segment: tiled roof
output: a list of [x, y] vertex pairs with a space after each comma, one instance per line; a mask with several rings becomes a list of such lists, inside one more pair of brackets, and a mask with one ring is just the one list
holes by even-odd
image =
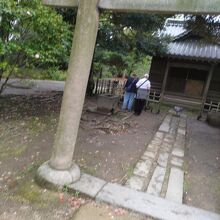
[[182, 21], [177, 20], [173, 19], [167, 19], [163, 30], [158, 34], [162, 35], [166, 35], [171, 36], [169, 37], [176, 39], [174, 38], [185, 33], [186, 31], [186, 29], [184, 27], [184, 22]]
[[162, 33], [159, 34], [165, 35], [169, 35], [173, 40], [172, 42], [168, 44], [168, 50], [166, 54], [171, 57], [190, 59], [197, 60], [218, 61], [220, 61], [220, 44], [216, 44], [206, 43], [200, 41], [192, 38], [190, 38], [190, 34], [184, 27], [184, 21], [182, 21], [168, 20], [165, 25], [165, 27]]
[[220, 46], [216, 44], [201, 43], [195, 40], [186, 40], [184, 41], [176, 41], [169, 43], [168, 48], [167, 55], [169, 56], [176, 57], [187, 58], [191, 59], [198, 60], [220, 61]]

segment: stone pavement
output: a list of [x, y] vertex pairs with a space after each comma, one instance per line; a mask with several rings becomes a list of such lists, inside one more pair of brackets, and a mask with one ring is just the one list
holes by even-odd
[[[26, 95], [24, 96], [33, 95], [37, 95], [48, 92], [55, 91], [62, 91], [64, 90], [65, 82], [63, 81], [43, 80], [37, 80], [19, 79], [9, 79], [8, 83], [5, 89], [2, 93], [2, 95], [13, 95], [11, 94], [18, 95]], [[0, 82], [0, 86], [2, 83], [3, 82]]]
[[164, 119], [161, 125], [151, 141], [147, 146], [146, 150], [136, 165], [133, 174], [130, 179], [126, 182], [126, 186], [136, 190], [145, 192], [152, 195], [168, 199], [175, 202], [182, 203], [183, 193], [184, 173], [183, 169], [184, 161], [184, 154], [186, 134], [186, 116], [183, 114], [178, 115], [179, 117], [174, 113], [170, 112]]
[[119, 206], [156, 219], [172, 220], [193, 220], [197, 219], [204, 220], [208, 219], [213, 220], [220, 220], [220, 215], [200, 209], [188, 206], [182, 204], [183, 193], [184, 173], [183, 169], [184, 161], [184, 154], [186, 134], [186, 116], [182, 114], [178, 117], [171, 112], [164, 119], [161, 125], [152, 140], [147, 146], [146, 150], [138, 162], [130, 179], [127, 181], [125, 186], [110, 183], [95, 177], [86, 174], [82, 174], [80, 180], [68, 186], [70, 190], [76, 191], [89, 196], [99, 201], [109, 203], [114, 206]]

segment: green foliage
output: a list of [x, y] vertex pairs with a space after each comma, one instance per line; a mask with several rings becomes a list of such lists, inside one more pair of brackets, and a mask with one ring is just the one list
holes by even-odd
[[5, 75], [10, 75], [14, 72], [14, 68], [26, 67], [30, 68], [35, 67], [47, 68], [49, 66], [56, 66], [57, 68], [62, 64], [68, 62], [69, 50], [70, 52], [72, 34], [70, 30], [70, 26], [63, 21], [62, 16], [57, 14], [56, 11], [48, 7], [43, 6], [40, 0], [22, 0], [18, 1], [12, 0], [1, 0], [0, 3], [0, 73], [0, 80], [3, 73], [10, 71]]
[[42, 80], [46, 79], [51, 80], [63, 81], [66, 80], [67, 72], [68, 71], [60, 70], [58, 67], [54, 66], [55, 67], [50, 67], [46, 69], [28, 68], [22, 68], [18, 69], [18, 70], [14, 76], [14, 77], [22, 79], [35, 79]]
[[187, 15], [186, 18], [187, 22], [186, 24], [186, 28], [190, 31], [196, 36], [198, 37], [203, 41], [210, 43], [215, 43], [219, 44], [220, 40], [220, 25], [219, 14], [218, 16], [216, 15]]
[[59, 70], [58, 67], [54, 67], [56, 66], [46, 69], [48, 70], [43, 71], [41, 75], [42, 79], [46, 79], [55, 80], [62, 81], [66, 80], [67, 72], [65, 71]]
[[[120, 75], [123, 73], [130, 75], [134, 71], [139, 71], [143, 72], [144, 67], [146, 72], [150, 68], [147, 66], [142, 66], [146, 64], [142, 61], [147, 58], [149, 62], [149, 56], [158, 54], [162, 54], [166, 51], [166, 47], [167, 39], [159, 39], [156, 33], [159, 29], [163, 28], [164, 22], [167, 17], [163, 15], [147, 14], [134, 14], [136, 13], [128, 14], [103, 12], [101, 16], [100, 21], [97, 43], [94, 59], [95, 64], [94, 66], [99, 68], [98, 73], [102, 70], [107, 70], [104, 74], [111, 72], [113, 76], [114, 75]], [[98, 70], [96, 69], [94, 72]]]

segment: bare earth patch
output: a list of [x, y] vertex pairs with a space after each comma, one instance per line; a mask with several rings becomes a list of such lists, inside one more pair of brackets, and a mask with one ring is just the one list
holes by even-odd
[[[51, 196], [45, 196], [52, 199], [45, 200], [38, 196], [45, 193], [34, 184], [34, 173], [39, 165], [50, 158], [55, 134], [57, 126], [62, 96], [62, 92], [52, 92], [46, 94], [26, 96], [6, 96], [0, 98], [0, 169], [0, 191], [4, 198], [2, 201], [5, 205], [1, 206], [0, 211], [5, 213], [5, 220], [9, 213], [9, 220], [13, 209], [18, 216], [18, 210], [25, 200], [30, 205], [37, 214], [40, 210], [44, 212], [43, 218], [50, 212], [49, 203], [51, 207], [59, 205], [59, 197], [56, 193], [50, 192]], [[88, 98], [85, 103], [74, 155], [74, 159], [81, 169], [81, 171], [98, 177], [110, 182], [115, 182], [123, 184], [132, 173], [135, 165], [145, 149], [146, 145], [150, 140], [158, 128], [165, 114], [165, 113], [158, 115], [145, 112], [139, 117], [128, 115], [131, 113], [120, 113], [110, 116], [88, 112], [87, 107], [96, 105], [96, 98]], [[60, 206], [61, 217], [67, 213], [68, 219], [72, 214], [65, 211]], [[50, 217], [55, 218], [56, 214]], [[12, 202], [12, 206], [8, 205]], [[5, 204], [4, 200], [8, 201]], [[45, 210], [44, 204], [47, 208]], [[29, 209], [26, 214], [29, 213]]]
[[[6, 96], [0, 97], [0, 214], [0, 219], [30, 219], [30, 216], [35, 216], [31, 219], [72, 219], [77, 216], [78, 204], [93, 210], [90, 206], [90, 200], [80, 201], [74, 198], [80, 198], [78, 194], [74, 195], [70, 195], [63, 188], [58, 192], [52, 192], [38, 187], [34, 181], [34, 175], [38, 166], [43, 162], [49, 159], [51, 155], [54, 138], [57, 126], [62, 96], [62, 92], [47, 92], [43, 94], [24, 96]], [[157, 130], [167, 111], [163, 111], [159, 114], [153, 114], [149, 112], [145, 112], [139, 117], [120, 112], [114, 115], [110, 116], [92, 113], [87, 111], [88, 107], [92, 107], [96, 106], [96, 98], [87, 98], [85, 102], [82, 116], [74, 155], [74, 159], [81, 169], [81, 171], [103, 179], [107, 181], [122, 184], [131, 176], [134, 166], [144, 152], [146, 147]], [[193, 206], [220, 213], [219, 163], [220, 157], [220, 129], [208, 126], [206, 123], [197, 121], [192, 118], [188, 120], [187, 135], [188, 139], [187, 146], [187, 150], [185, 154], [186, 163], [185, 168], [185, 189], [184, 202]], [[125, 213], [125, 219], [148, 219], [141, 216], [129, 216]], [[102, 213], [103, 209], [100, 214], [104, 216], [103, 219], [107, 219], [106, 215]], [[99, 213], [99, 207], [94, 211]], [[84, 214], [79, 212], [79, 216]]]
[[186, 170], [187, 172], [185, 176], [185, 203], [193, 206], [208, 210], [213, 212], [220, 213], [220, 129], [211, 126], [204, 122], [196, 120], [192, 118], [188, 120], [188, 139], [186, 157]]

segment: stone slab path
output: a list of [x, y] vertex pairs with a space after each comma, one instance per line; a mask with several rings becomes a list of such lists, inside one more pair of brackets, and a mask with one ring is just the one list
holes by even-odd
[[126, 183], [125, 186], [109, 183], [103, 180], [86, 174], [82, 174], [80, 180], [68, 186], [69, 190], [78, 191], [95, 199], [95, 200], [108, 203], [114, 206], [119, 206], [150, 217], [158, 219], [171, 220], [193, 220], [197, 219], [204, 220], [220, 220], [220, 215], [207, 211], [182, 204], [183, 193], [184, 173], [183, 167], [184, 165], [184, 155], [186, 136], [186, 131], [187, 123], [186, 116], [182, 114], [178, 117], [171, 112], [164, 119], [161, 125], [151, 141], [146, 147], [146, 150], [140, 159], [137, 163], [132, 176]]
[[186, 116], [183, 114], [177, 115], [171, 112], [164, 118], [164, 119], [161, 125], [151, 141], [147, 146], [146, 150], [136, 165], [133, 174], [130, 179], [126, 182], [126, 186], [132, 189], [148, 193], [149, 194], [167, 199], [175, 202], [182, 203], [183, 194], [184, 172], [183, 168], [184, 162], [184, 155], [186, 136], [186, 129], [187, 123]]

